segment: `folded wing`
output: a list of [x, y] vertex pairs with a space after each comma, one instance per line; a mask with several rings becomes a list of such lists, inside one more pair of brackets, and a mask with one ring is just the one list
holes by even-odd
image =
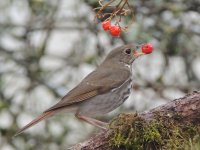
[[[94, 71], [87, 76], [82, 82], [73, 89], [66, 95], [56, 104], [50, 108], [45, 111], [46, 112], [47, 112], [58, 109], [63, 108], [67, 106], [72, 105], [76, 103], [81, 102], [83, 101], [104, 93], [109, 92], [114, 89], [118, 87], [124, 83], [130, 76], [130, 72], [129, 71], [124, 69], [122, 70], [116, 70], [106, 69], [100, 70], [100, 68], [99, 67], [98, 72]], [[120, 76], [118, 76], [118, 74], [122, 71], [124, 72], [120, 74], [122, 75]]]

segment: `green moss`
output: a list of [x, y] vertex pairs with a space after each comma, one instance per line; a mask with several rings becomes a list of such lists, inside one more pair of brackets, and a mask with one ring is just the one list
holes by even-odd
[[154, 121], [155, 122], [152, 122], [147, 124], [143, 124], [144, 126], [143, 132], [143, 136], [146, 142], [147, 141], [155, 141], [160, 142], [161, 138], [161, 136], [159, 130], [158, 130], [160, 126], [160, 124], [158, 124], [158, 123]]
[[166, 117], [160, 116], [157, 113], [154, 120], [146, 121], [142, 119], [136, 114], [121, 114], [120, 116], [111, 122], [110, 127], [113, 131], [112, 138], [111, 136], [110, 143], [111, 147], [116, 148], [140, 150], [143, 149], [171, 149], [175, 150], [182, 149], [193, 149], [199, 146], [200, 140], [200, 125], [195, 126], [188, 123], [178, 124], [177, 120], [182, 118], [178, 113], [176, 118]]

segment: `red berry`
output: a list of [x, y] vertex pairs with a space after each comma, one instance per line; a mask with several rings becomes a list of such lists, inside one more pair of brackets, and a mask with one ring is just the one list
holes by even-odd
[[153, 49], [153, 45], [149, 43], [145, 44], [142, 46], [142, 52], [147, 54], [152, 53]]
[[121, 30], [120, 26], [117, 26], [113, 25], [115, 26], [110, 26], [110, 33], [112, 36], [116, 36], [116, 37], [120, 36], [121, 32]]
[[102, 24], [102, 28], [105, 30], [109, 30], [111, 25], [110, 22], [111, 21], [104, 21]]

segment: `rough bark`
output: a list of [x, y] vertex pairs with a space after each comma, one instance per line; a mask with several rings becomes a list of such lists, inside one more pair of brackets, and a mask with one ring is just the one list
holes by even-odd
[[[113, 143], [111, 139], [114, 135], [116, 131], [122, 128], [124, 129], [123, 133], [127, 131], [124, 131], [130, 128], [125, 128], [124, 125], [128, 123], [127, 122], [126, 120], [131, 120], [129, 119], [133, 117], [131, 126], [136, 123], [134, 121], [134, 117], [138, 119], [143, 121], [150, 122], [153, 120], [162, 120], [162, 122], [163, 126], [171, 128], [170, 127], [172, 125], [176, 126], [181, 126], [181, 128], [188, 125], [188, 124], [193, 127], [195, 127], [195, 132], [200, 126], [200, 91], [197, 91], [190, 94], [189, 94], [182, 98], [171, 101], [168, 103], [162, 106], [160, 106], [149, 111], [137, 114], [124, 114], [117, 118], [115, 120], [114, 126], [116, 125], [116, 129], [113, 125], [105, 131], [103, 131], [95, 136], [84, 142], [78, 144], [68, 149], [73, 150], [99, 150], [120, 149], [126, 149], [120, 141], [119, 140], [119, 145], [112, 145]], [[153, 149], [150, 144], [151, 148], [147, 148], [149, 145], [144, 149], [149, 149]], [[142, 148], [143, 150], [144, 148], [145, 143], [141, 143], [143, 144]], [[159, 131], [159, 135], [163, 133], [163, 131]], [[155, 142], [154, 146], [156, 149], [160, 147], [155, 146]], [[173, 122], [173, 124], [169, 124], [169, 122]], [[195, 133], [199, 134], [199, 130]], [[159, 146], [159, 142], [156, 142], [158, 144]], [[167, 126], [167, 124], [170, 125], [170, 126]], [[162, 129], [160, 130], [164, 130], [166, 129]], [[131, 145], [129, 142], [129, 146]], [[180, 130], [183, 131], [185, 130]]]

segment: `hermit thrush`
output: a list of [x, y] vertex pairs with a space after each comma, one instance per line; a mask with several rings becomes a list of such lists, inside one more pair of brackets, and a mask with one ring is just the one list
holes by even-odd
[[18, 131], [16, 134], [17, 135], [21, 133], [28, 128], [34, 125], [43, 120], [63, 111], [70, 112], [74, 113], [76, 117], [91, 124], [100, 128], [105, 129], [106, 127], [106, 123], [100, 121], [90, 117], [93, 116], [101, 115], [111, 111], [118, 107], [129, 97], [131, 85], [131, 66], [134, 60], [145, 53], [140, 52], [140, 46], [133, 44], [129, 44], [117, 48], [111, 51], [105, 59], [101, 65], [100, 65], [92, 72], [86, 77], [74, 88], [69, 92], [56, 104], [45, 111], [37, 118]]

